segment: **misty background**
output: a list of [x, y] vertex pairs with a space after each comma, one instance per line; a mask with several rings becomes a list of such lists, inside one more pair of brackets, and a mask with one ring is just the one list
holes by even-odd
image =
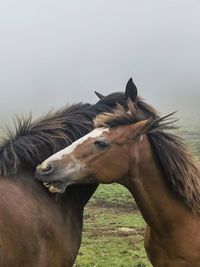
[[162, 114], [173, 111], [178, 110], [177, 116], [187, 123], [199, 124], [200, 118], [200, 110], [199, 106], [200, 92], [200, 2], [196, 0], [120, 0], [73, 0], [17, 0], [0, 0], [0, 117], [1, 121], [0, 125], [11, 120], [14, 114], [28, 114], [31, 110], [35, 118], [45, 114], [52, 108], [56, 109], [64, 106], [68, 103], [83, 102], [95, 103], [97, 99], [93, 92], [95, 90], [105, 94], [123, 90], [128, 79], [132, 77], [138, 88], [139, 94], [149, 103], [153, 104]]

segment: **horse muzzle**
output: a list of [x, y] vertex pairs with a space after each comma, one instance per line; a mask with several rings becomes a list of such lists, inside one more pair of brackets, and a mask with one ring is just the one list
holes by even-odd
[[[48, 163], [44, 162], [36, 168], [35, 177], [35, 178], [43, 183], [44, 187], [48, 189], [49, 192], [54, 193], [63, 193], [68, 186], [74, 183], [66, 174], [64, 175], [62, 174], [61, 176], [62, 171], [59, 171], [53, 163]], [[70, 174], [74, 169], [69, 168], [68, 170], [68, 174]]]

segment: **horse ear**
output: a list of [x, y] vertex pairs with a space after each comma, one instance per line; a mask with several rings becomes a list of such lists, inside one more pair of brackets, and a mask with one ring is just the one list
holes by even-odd
[[143, 140], [141, 139], [143, 136], [145, 127], [148, 121], [149, 120], [143, 120], [141, 121], [140, 121], [129, 126], [130, 127], [129, 130], [130, 128], [129, 136], [130, 134], [130, 139], [137, 138], [139, 140]]
[[100, 100], [101, 99], [105, 96], [101, 94], [96, 91], [94, 91], [94, 92]]
[[133, 102], [137, 97], [138, 93], [137, 91], [137, 88], [132, 79], [133, 78], [130, 78], [127, 83], [126, 86], [125, 93], [126, 99], [130, 98]]

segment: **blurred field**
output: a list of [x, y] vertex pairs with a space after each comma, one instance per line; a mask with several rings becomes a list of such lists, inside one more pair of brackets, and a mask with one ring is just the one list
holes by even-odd
[[178, 131], [178, 135], [182, 137], [185, 141], [187, 145], [188, 144], [193, 152], [199, 157], [200, 157], [200, 125], [198, 125], [194, 128], [188, 128], [182, 129]]
[[[145, 223], [139, 212], [133, 199], [128, 190], [117, 184], [111, 185], [100, 185], [93, 197], [90, 201], [85, 210], [85, 215], [83, 237], [80, 251], [75, 264], [74, 267], [150, 267], [151, 265], [146, 256], [143, 246], [143, 236]], [[182, 136], [194, 152], [200, 157], [200, 133], [199, 128], [191, 129], [185, 129], [178, 131], [178, 135]]]

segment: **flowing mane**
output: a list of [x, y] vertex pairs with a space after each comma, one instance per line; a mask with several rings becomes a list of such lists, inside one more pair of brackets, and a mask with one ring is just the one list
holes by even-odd
[[[23, 117], [17, 117], [14, 123], [14, 129], [6, 129], [6, 137], [1, 137], [0, 150], [0, 175], [4, 176], [15, 175], [20, 165], [24, 163], [34, 168], [44, 160], [64, 147], [69, 145], [73, 142], [93, 129], [93, 118], [99, 114], [106, 111], [110, 112], [117, 105], [121, 105], [127, 110], [127, 102], [125, 94], [121, 92], [116, 93], [104, 97], [94, 105], [80, 103], [68, 106], [55, 112], [51, 112], [42, 118], [33, 121], [31, 116]], [[135, 104], [136, 113], [142, 118], [148, 118], [158, 113], [152, 106], [144, 102], [141, 97], [136, 97]]]
[[65, 146], [70, 144], [77, 139], [89, 132], [93, 127], [92, 118], [99, 113], [97, 109], [93, 109], [91, 105], [79, 103], [71, 106], [68, 106], [53, 113], [49, 113], [43, 118], [33, 121], [31, 116], [21, 118], [17, 117], [14, 123], [14, 130], [6, 129], [7, 137], [3, 138], [0, 147], [0, 175], [4, 176], [16, 174], [18, 168], [22, 162], [34, 167], [35, 167], [45, 159]]
[[[169, 120], [173, 113], [161, 118], [155, 115], [148, 120], [142, 132], [143, 134], [147, 134], [148, 137], [158, 163], [163, 174], [167, 185], [176, 197], [183, 201], [185, 205], [195, 213], [200, 213], [200, 179], [199, 175], [200, 165], [198, 160], [193, 156], [184, 143], [182, 139], [171, 133], [164, 131], [167, 129], [173, 129], [174, 127], [172, 124], [173, 120]], [[131, 124], [142, 120], [141, 116], [136, 112], [137, 108], [134, 104], [129, 101], [129, 109], [128, 113], [120, 104], [112, 113], [105, 113], [97, 116], [94, 121], [95, 127], [107, 127], [109, 128], [118, 126]]]

